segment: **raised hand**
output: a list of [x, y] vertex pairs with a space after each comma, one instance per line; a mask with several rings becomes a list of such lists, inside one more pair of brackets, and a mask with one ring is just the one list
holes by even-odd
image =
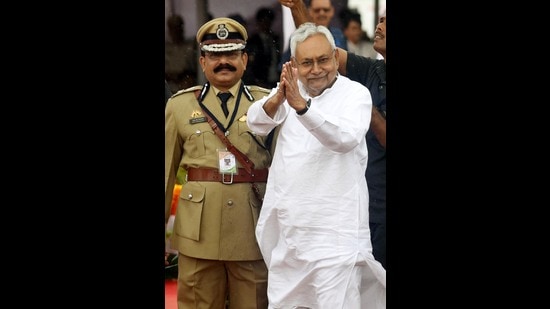
[[278, 0], [279, 3], [284, 6], [291, 8], [295, 5], [294, 0]]
[[281, 75], [281, 79], [284, 86], [284, 90], [286, 98], [290, 106], [296, 110], [300, 110], [304, 109], [306, 105], [306, 101], [300, 93], [298, 85], [298, 75], [297, 68], [293, 67], [291, 61], [290, 61], [283, 64]]

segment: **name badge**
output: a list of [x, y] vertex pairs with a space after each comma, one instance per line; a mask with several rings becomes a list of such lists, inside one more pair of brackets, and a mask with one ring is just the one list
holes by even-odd
[[219, 149], [218, 148], [219, 166], [219, 170], [220, 174], [237, 174], [237, 167], [236, 158], [233, 153], [224, 149], [223, 150]]
[[205, 117], [196, 117], [198, 118], [193, 118], [189, 119], [189, 123], [192, 124], [200, 123], [205, 122], [207, 122], [207, 118]]

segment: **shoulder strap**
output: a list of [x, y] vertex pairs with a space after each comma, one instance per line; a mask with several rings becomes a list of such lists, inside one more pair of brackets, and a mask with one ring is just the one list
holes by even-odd
[[[220, 139], [227, 147], [228, 150], [235, 155], [236, 159], [240, 162], [248, 173], [252, 174], [252, 170], [254, 169], [254, 162], [250, 161], [248, 157], [234, 146], [220, 129], [214, 120], [210, 116], [207, 112], [203, 110], [204, 114], [206, 117], [208, 122], [216, 134]], [[197, 95], [197, 99], [200, 96], [201, 92], [200, 90], [196, 90], [195, 93]]]
[[254, 169], [254, 163], [244, 154], [233, 145], [212, 119], [205, 111], [205, 115], [210, 125], [213, 129], [216, 134], [226, 145], [229, 151], [233, 153], [248, 173], [252, 174], [252, 170]]

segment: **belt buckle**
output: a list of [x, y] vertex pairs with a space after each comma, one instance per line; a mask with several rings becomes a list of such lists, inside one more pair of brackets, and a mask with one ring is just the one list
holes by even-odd
[[[233, 182], [233, 175], [235, 174], [231, 173], [221, 173], [222, 179], [222, 183], [225, 184], [232, 184]], [[225, 175], [230, 175], [230, 180], [228, 181], [225, 180]]]

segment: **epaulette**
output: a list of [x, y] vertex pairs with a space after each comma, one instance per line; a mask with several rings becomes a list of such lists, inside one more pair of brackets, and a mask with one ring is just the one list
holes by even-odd
[[263, 92], [269, 94], [271, 91], [271, 89], [265, 88], [259, 86], [253, 85], [247, 85], [246, 87], [251, 91], [256, 91]]
[[249, 100], [250, 101], [254, 101], [255, 99], [251, 92], [258, 92], [265, 93], [266, 95], [270, 93], [270, 91], [269, 89], [254, 85], [246, 85], [244, 88], [244, 92], [247, 97]]
[[174, 94], [173, 94], [171, 98], [173, 98], [179, 95], [190, 92], [194, 92], [196, 90], [200, 90], [204, 87], [202, 85], [199, 85], [195, 86], [180, 90]]

